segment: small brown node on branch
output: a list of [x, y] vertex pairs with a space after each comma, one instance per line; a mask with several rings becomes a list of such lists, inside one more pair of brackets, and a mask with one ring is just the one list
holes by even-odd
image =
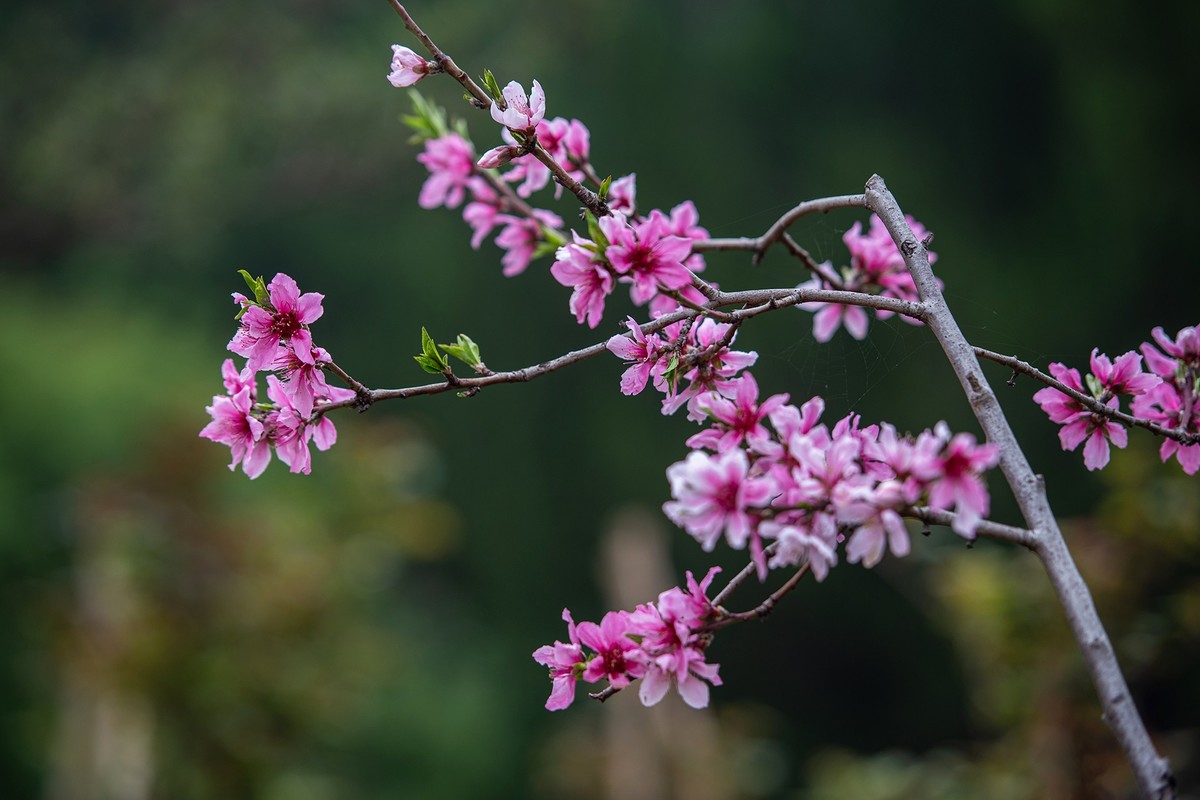
[[1006, 384], [1011, 387], [1015, 387], [1018, 374], [1018, 370], [1013, 369], [1011, 374], [1009, 378], [1007, 379]]
[[916, 250], [917, 244], [915, 241], [909, 239], [904, 241], [901, 245], [900, 248], [904, 255], [911, 257]]
[[931, 245], [934, 240], [934, 233], [929, 233], [923, 238], [922, 242], [923, 246], [927, 248]]
[[355, 401], [353, 406], [358, 413], [363, 413], [367, 411], [372, 404], [372, 397], [369, 390], [363, 389], [356, 393]]

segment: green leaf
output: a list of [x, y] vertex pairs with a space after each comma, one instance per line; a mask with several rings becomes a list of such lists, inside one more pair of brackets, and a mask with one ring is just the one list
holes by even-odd
[[679, 359], [677, 353], [672, 353], [667, 368], [663, 373], [663, 378], [670, 383], [673, 393], [677, 388]]
[[413, 357], [426, 372], [433, 374], [445, 374], [449, 369], [449, 362], [438, 350], [435, 343], [428, 333], [424, 325], [421, 330], [422, 340], [422, 350], [421, 354]]
[[493, 99], [502, 104], [503, 102], [501, 90], [494, 75], [489, 69], [485, 69], [481, 79], [485, 90]]
[[1085, 376], [1085, 382], [1093, 397], [1099, 398], [1103, 391], [1103, 387], [1099, 380], [1096, 376], [1089, 372]]
[[441, 107], [429, 102], [417, 89], [410, 89], [409, 93], [413, 106], [413, 114], [402, 116], [402, 121], [415, 132], [414, 140], [419, 141], [436, 138], [446, 135], [449, 131], [445, 112]]
[[585, 211], [585, 217], [590, 238], [600, 247], [601, 251], [606, 250], [610, 244], [599, 225], [595, 216], [589, 211]]
[[448, 345], [443, 344], [438, 346], [447, 353], [474, 368], [482, 363], [479, 348], [467, 335], [459, 333], [455, 344]]
[[243, 278], [254, 297], [255, 303], [261, 306], [270, 308], [269, 295], [262, 275], [256, 278], [251, 276], [246, 270], [241, 269], [237, 271]]
[[612, 176], [608, 175], [601, 183], [599, 191], [599, 196], [602, 201], [606, 201], [612, 182]]
[[531, 256], [531, 260], [536, 260], [544, 256], [555, 253], [561, 245], [556, 244], [551, 241], [542, 241], [535, 249]]

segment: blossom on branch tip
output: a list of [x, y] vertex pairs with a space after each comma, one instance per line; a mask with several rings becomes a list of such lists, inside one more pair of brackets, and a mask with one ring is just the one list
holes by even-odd
[[523, 147], [512, 145], [503, 145], [494, 148], [484, 153], [476, 164], [482, 169], [491, 169], [500, 167], [508, 163], [523, 153]]
[[490, 114], [494, 120], [507, 128], [529, 134], [534, 134], [538, 125], [544, 118], [546, 101], [542, 87], [538, 81], [534, 79], [532, 91], [528, 97], [521, 85], [514, 81], [510, 82], [501, 92], [507, 108], [502, 109], [493, 101]]
[[392, 71], [388, 76], [388, 80], [394, 87], [401, 88], [408, 87], [413, 85], [429, 74], [436, 65], [421, 57], [409, 48], [396, 44], [392, 45], [393, 55], [391, 65]]

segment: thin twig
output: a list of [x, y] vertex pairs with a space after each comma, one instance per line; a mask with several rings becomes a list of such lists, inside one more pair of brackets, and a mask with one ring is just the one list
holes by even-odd
[[[793, 288], [734, 292], [716, 292], [715, 298], [697, 309], [687, 308], [659, 317], [640, 326], [644, 334], [655, 333], [676, 322], [697, 317], [727, 306], [744, 306], [718, 317], [724, 322], [737, 323], [758, 315], [808, 302], [839, 303], [886, 310], [923, 320], [926, 312], [921, 304], [877, 295], [831, 290]], [[492, 385], [527, 382], [606, 352], [607, 340], [567, 353], [550, 360], [516, 370], [499, 372], [398, 389], [375, 389], [360, 393], [355, 399], [325, 404], [316, 409], [317, 415], [348, 407], [364, 408], [380, 401], [466, 390], [473, 394], [481, 388]]]
[[973, 347], [978, 356], [1011, 368], [1067, 395], [1081, 404], [1094, 413], [1103, 415], [1131, 427], [1141, 427], [1163, 437], [1175, 440], [1185, 445], [1200, 443], [1200, 433], [1191, 433], [1182, 428], [1169, 428], [1149, 420], [1137, 417], [1108, 406], [1091, 396], [1083, 393], [1042, 372], [1028, 363], [1013, 356], [1007, 356], [979, 347]]
[[[1030, 530], [993, 522], [988, 520], [977, 522], [976, 535], [1008, 542], [1033, 549], [1036, 543], [1035, 534]], [[931, 524], [952, 526], [957, 516], [955, 513], [922, 506], [917, 506], [899, 512], [904, 516]]]
[[465, 72], [446, 54], [439, 48], [425, 32], [421, 29], [398, 0], [389, 0], [390, 4], [403, 21], [406, 28], [423, 44], [433, 57], [440, 70], [448, 74], [460, 83], [474, 98], [473, 105], [482, 109], [488, 109], [492, 103], [491, 97]]
[[781, 599], [795, 589], [799, 582], [809, 571], [809, 565], [806, 560], [787, 581], [755, 608], [744, 612], [724, 612], [721, 617], [705, 626], [703, 630], [707, 632], [713, 632], [737, 623], [751, 620], [764, 618], [770, 614]]

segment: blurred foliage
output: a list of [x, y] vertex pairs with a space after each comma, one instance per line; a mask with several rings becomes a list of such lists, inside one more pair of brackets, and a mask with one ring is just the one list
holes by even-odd
[[[498, 387], [469, 400], [426, 398], [337, 419], [342, 441], [303, 479], [274, 466], [255, 484], [223, 470], [225, 454], [197, 437], [231, 330], [237, 269], [288, 273], [328, 298], [316, 339], [368, 386], [401, 386], [424, 379], [411, 360], [425, 325], [440, 342], [468, 330], [495, 369], [524, 366], [611, 334], [579, 330], [543, 264], [504, 281], [494, 246], [472, 251], [457, 213], [416, 208], [422, 173], [399, 119], [409, 101], [386, 83], [388, 45], [406, 35], [385, 2], [293, 2], [9, 2], [0, 38], [0, 500], [0, 785], [6, 796], [87, 798], [147, 796], [287, 798], [600, 796], [594, 756], [608, 705], [549, 716], [540, 707], [548, 687], [528, 653], [559, 635], [561, 606], [597, 619], [596, 540], [617, 500], [656, 506], [666, 497], [663, 468], [683, 455], [688, 423], [660, 418], [655, 400], [617, 395], [618, 364], [602, 359], [523, 387]], [[413, 2], [412, 13], [466, 69], [546, 86], [551, 113], [584, 119], [602, 173], [638, 172], [640, 201], [665, 208], [691, 197], [714, 236], [754, 235], [799, 199], [854, 191], [875, 171], [933, 232], [951, 305], [973, 341], [1040, 363], [1132, 350], [1159, 323], [1171, 331], [1197, 322], [1179, 244], [1192, 230], [1188, 176], [1196, 174], [1198, 61], [1190, 57], [1200, 6], [1178, 0], [1149, 8], [1059, 0], [972, 4], [631, 2]], [[764, 625], [726, 631], [715, 646], [727, 685], [714, 694], [729, 797], [1091, 797], [1125, 792], [1128, 781], [1043, 577], [1029, 555], [983, 544], [968, 553], [936, 534], [906, 562], [838, 571], [822, 586], [805, 586]], [[1197, 781], [1197, 491], [1139, 435], [1101, 476], [1059, 447], [1024, 381], [1010, 391], [999, 368], [989, 374], [1059, 509], [1150, 725], [1185, 778]], [[926, 333], [895, 322], [874, 325], [869, 341], [813, 345], [807, 317], [781, 312], [743, 330], [741, 344], [762, 353], [756, 374], [765, 391], [826, 396], [832, 417], [853, 410], [918, 430], [942, 418], [961, 429], [974, 422]], [[795, 262], [775, 255], [755, 269], [739, 257], [709, 257], [710, 276], [729, 287], [796, 284]], [[857, 215], [805, 220], [795, 234], [821, 258], [844, 258], [840, 236]], [[421, 90], [469, 120], [478, 145], [489, 146], [489, 122], [457, 103], [461, 91], [431, 79]], [[676, 534], [678, 568], [704, 569], [709, 558]], [[995, 516], [1015, 520], [1013, 504], [997, 491]]]

